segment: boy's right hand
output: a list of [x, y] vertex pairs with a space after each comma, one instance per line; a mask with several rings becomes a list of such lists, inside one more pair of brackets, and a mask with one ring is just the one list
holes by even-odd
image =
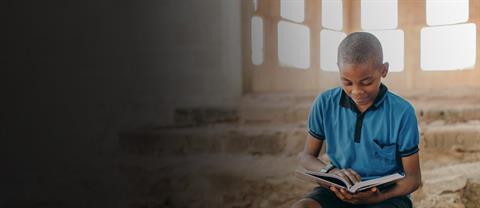
[[361, 181], [361, 178], [359, 174], [353, 170], [351, 169], [338, 169], [336, 168], [332, 170], [329, 173], [337, 175], [345, 179], [351, 183], [352, 185], [357, 183]]

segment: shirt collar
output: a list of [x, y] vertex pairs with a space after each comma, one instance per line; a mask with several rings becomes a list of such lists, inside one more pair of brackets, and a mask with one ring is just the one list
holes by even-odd
[[[388, 88], [382, 83], [381, 83], [379, 88], [379, 92], [375, 100], [373, 105], [370, 108], [373, 110], [375, 110], [380, 107], [380, 106], [383, 102], [385, 98], [385, 95], [388, 90]], [[347, 108], [349, 108], [357, 112], [358, 112], [358, 110], [353, 100], [345, 93], [343, 89], [342, 88], [342, 92], [340, 100], [340, 106]]]

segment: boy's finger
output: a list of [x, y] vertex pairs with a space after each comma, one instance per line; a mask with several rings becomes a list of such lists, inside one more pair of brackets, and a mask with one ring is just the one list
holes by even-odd
[[354, 175], [360, 183], [361, 180], [361, 176], [355, 171], [351, 169], [348, 169], [348, 171]]
[[354, 197], [352, 195], [348, 193], [345, 189], [340, 189], [341, 194], [347, 199], [351, 199]]
[[343, 196], [341, 196], [343, 195], [339, 193], [335, 187], [331, 186], [330, 188], [330, 192], [331, 190], [339, 199], [344, 200]]
[[351, 184], [354, 184], [358, 182], [353, 174], [352, 174], [347, 170], [343, 170], [342, 172], [344, 173], [347, 178], [348, 176], [348, 178], [351, 182]]
[[350, 184], [354, 184], [354, 182], [345, 174], [343, 170], [341, 170], [335, 173], [335, 174], [343, 178], [349, 182]]
[[360, 176], [354, 171], [350, 169], [345, 169], [344, 173], [346, 174], [353, 183], [353, 184], [357, 183], [361, 181], [360, 178]]
[[344, 200], [345, 200], [344, 196], [334, 187], [332, 187], [334, 186], [330, 187], [330, 190], [335, 193], [335, 194], [339, 199]]

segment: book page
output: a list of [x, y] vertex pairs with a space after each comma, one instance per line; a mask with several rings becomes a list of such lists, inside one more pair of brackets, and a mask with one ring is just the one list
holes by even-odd
[[401, 179], [405, 177], [404, 176], [399, 174], [400, 173], [396, 173], [394, 174], [393, 174], [378, 178], [360, 182], [354, 185], [350, 188], [349, 187], [349, 191], [353, 193], [357, 191], [363, 190], [374, 187], [384, 184], [391, 183]]
[[329, 181], [329, 182], [337, 184], [347, 189], [351, 187], [353, 185], [351, 184], [343, 178], [334, 174], [324, 173], [310, 171], [306, 171], [306, 173], [319, 178]]

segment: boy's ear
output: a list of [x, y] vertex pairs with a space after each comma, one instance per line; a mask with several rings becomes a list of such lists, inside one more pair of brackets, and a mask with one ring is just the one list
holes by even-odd
[[388, 62], [384, 62], [386, 63], [382, 64], [382, 77], [385, 78], [388, 73], [389, 68], [389, 64]]

